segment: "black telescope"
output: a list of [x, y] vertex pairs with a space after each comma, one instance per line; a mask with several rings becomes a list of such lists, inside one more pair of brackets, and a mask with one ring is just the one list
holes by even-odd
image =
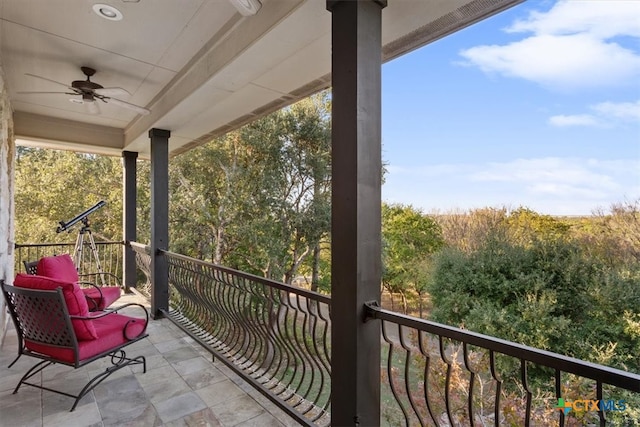
[[106, 205], [106, 201], [101, 201], [96, 204], [90, 208], [76, 216], [67, 222], [61, 221], [58, 223], [61, 224], [57, 227], [56, 232], [59, 233], [65, 231], [74, 225], [78, 222], [86, 219], [88, 215], [96, 211]]

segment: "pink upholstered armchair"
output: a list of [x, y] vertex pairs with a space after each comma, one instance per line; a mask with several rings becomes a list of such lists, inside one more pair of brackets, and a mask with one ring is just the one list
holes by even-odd
[[[24, 354], [41, 360], [24, 374], [12, 393], [17, 393], [22, 384], [76, 398], [70, 411], [74, 410], [80, 399], [114, 372], [126, 366], [141, 364], [143, 372], [147, 372], [145, 356], [127, 357], [123, 348], [146, 337], [147, 333], [148, 313], [144, 306], [130, 303], [109, 311], [89, 313], [87, 300], [78, 283], [27, 274], [17, 274], [12, 287], [0, 280], [0, 285], [19, 338], [19, 354], [10, 367]], [[61, 364], [78, 368], [106, 356], [112, 362], [110, 366], [93, 377], [77, 395], [43, 386], [40, 381], [32, 382], [30, 379], [47, 367], [54, 364]], [[136, 305], [143, 314], [142, 318], [120, 314], [117, 310]]]

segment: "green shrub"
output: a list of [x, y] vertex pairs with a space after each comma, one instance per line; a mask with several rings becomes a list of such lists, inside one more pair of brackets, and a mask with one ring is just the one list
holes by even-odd
[[576, 243], [566, 239], [535, 240], [524, 246], [489, 238], [479, 249], [467, 253], [449, 248], [436, 254], [433, 274], [429, 290], [433, 303], [432, 318], [436, 321], [582, 359], [637, 372], [640, 368], [640, 277], [638, 268], [622, 270], [608, 267], [591, 257]]

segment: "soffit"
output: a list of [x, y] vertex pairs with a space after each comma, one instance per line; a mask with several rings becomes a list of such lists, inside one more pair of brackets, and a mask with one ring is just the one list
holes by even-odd
[[[170, 152], [175, 155], [315, 92], [330, 86], [331, 16], [323, 0], [263, 0], [261, 10], [254, 16], [241, 16], [228, 0], [112, 0], [107, 2], [122, 11], [125, 19], [115, 22], [98, 17], [91, 8], [94, 2], [83, 0], [4, 0], [0, 5], [0, 56], [16, 121], [16, 135], [34, 145], [120, 155], [122, 150], [137, 151], [143, 158], [149, 155], [148, 130], [153, 127], [171, 130]], [[520, 2], [512, 0], [390, 0], [382, 15], [383, 60], [389, 60]], [[100, 104], [101, 115], [88, 114], [83, 106], [68, 101], [71, 96], [57, 94], [31, 95], [17, 93], [23, 91], [64, 91], [64, 87], [25, 75], [31, 73], [64, 83], [84, 79], [80, 66], [89, 66], [98, 70], [92, 80], [106, 87], [122, 87], [132, 94], [121, 100], [149, 108], [152, 114], [146, 116], [109, 104]], [[105, 136], [91, 139], [91, 127]], [[73, 137], [74, 122], [81, 131]]]

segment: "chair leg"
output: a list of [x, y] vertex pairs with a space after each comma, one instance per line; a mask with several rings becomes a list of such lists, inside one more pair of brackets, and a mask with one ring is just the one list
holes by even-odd
[[146, 373], [146, 360], [144, 356], [138, 356], [132, 359], [126, 357], [125, 351], [120, 350], [111, 354], [111, 362], [113, 366], [107, 368], [102, 372], [92, 378], [84, 387], [77, 396], [71, 409], [70, 412], [74, 411], [78, 403], [81, 399], [83, 397], [111, 375], [113, 373], [124, 367], [129, 365], [142, 364], [143, 366], [143, 372]]
[[41, 386], [32, 384], [26, 381], [43, 370], [55, 362], [44, 360], [39, 362], [31, 368], [23, 375], [15, 389], [14, 388], [13, 394], [17, 393], [22, 384], [25, 384], [36, 387], [41, 388]]
[[19, 353], [17, 357], [9, 364], [7, 368], [11, 368], [18, 360], [22, 355], [22, 353]]
[[25, 373], [14, 390], [13, 394], [17, 393], [22, 384], [49, 391], [59, 394], [74, 398], [74, 403], [69, 412], [74, 411], [77, 405], [82, 398], [113, 373], [124, 367], [131, 365], [142, 364], [144, 373], [146, 373], [146, 360], [144, 356], [138, 356], [134, 358], [128, 358], [123, 350], [119, 350], [104, 357], [109, 357], [113, 366], [108, 367], [102, 372], [92, 378], [83, 388], [78, 395], [71, 394], [61, 391], [49, 388], [39, 384], [32, 383], [27, 381], [32, 377], [40, 372], [47, 367], [56, 363], [51, 361], [45, 360], [40, 361]]

